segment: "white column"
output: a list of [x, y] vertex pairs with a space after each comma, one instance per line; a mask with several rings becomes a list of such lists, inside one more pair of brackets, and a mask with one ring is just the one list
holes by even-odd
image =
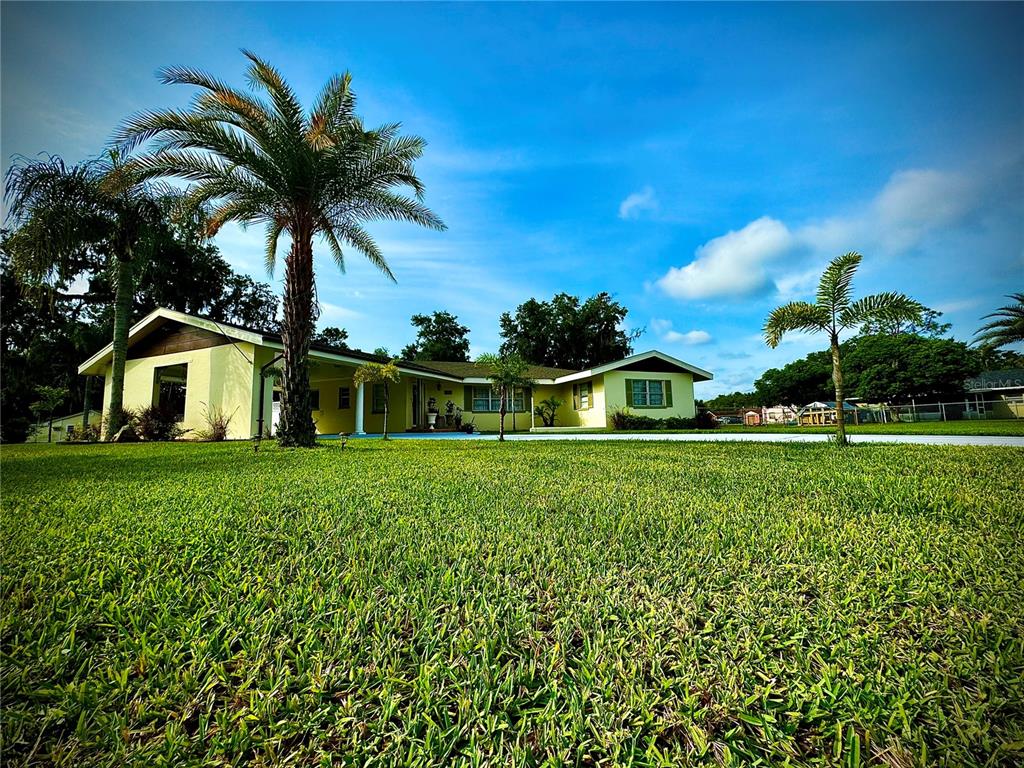
[[355, 422], [355, 434], [361, 435], [365, 434], [364, 425], [364, 384], [360, 382], [357, 386], [356, 399]]

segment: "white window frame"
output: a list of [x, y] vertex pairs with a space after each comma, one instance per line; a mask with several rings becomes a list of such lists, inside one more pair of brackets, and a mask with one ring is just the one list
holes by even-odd
[[[473, 388], [471, 401], [473, 413], [500, 413], [500, 391], [487, 385], [475, 385]], [[507, 413], [525, 413], [525, 394], [523, 389], [516, 387], [513, 396], [509, 398]], [[478, 403], [486, 404], [484, 408], [478, 407]]]

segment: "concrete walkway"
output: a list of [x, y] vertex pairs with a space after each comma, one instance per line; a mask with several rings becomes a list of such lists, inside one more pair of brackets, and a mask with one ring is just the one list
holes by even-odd
[[[556, 434], [524, 434], [508, 435], [506, 439], [512, 441], [554, 440], [601, 441], [631, 440], [638, 441], [700, 442], [817, 443], [829, 442], [831, 435], [822, 433], [799, 434], [787, 433], [741, 433], [737, 434], [715, 433], [560, 433]], [[852, 443], [890, 443], [927, 445], [1024, 447], [1024, 436], [923, 435], [919, 434], [855, 434], [847, 436]]]
[[[823, 433], [676, 433], [519, 433], [506, 435], [507, 441], [549, 441], [558, 440], [581, 441], [653, 441], [676, 442], [737, 442], [778, 443], [822, 443], [830, 441], [831, 435]], [[992, 436], [893, 434], [853, 434], [848, 437], [853, 443], [887, 443], [928, 445], [1024, 447], [1024, 436]], [[431, 433], [394, 433], [389, 436], [398, 439], [461, 440], [497, 440], [497, 434]], [[380, 438], [380, 434], [367, 434], [356, 438]], [[322, 435], [320, 439], [337, 439], [335, 435]]]

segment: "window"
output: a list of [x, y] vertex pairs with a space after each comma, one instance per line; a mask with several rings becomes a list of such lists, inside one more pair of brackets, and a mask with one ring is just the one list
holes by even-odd
[[154, 373], [154, 396], [155, 404], [174, 413], [177, 421], [183, 421], [185, 417], [185, 408], [187, 388], [187, 364], [180, 364], [155, 368]]
[[657, 380], [627, 380], [627, 385], [629, 397], [629, 404], [634, 407], [649, 408], [671, 407], [671, 387], [669, 381]]
[[[500, 412], [500, 395], [499, 391], [488, 386], [473, 386], [472, 411], [476, 413], [491, 412]], [[506, 408], [507, 412], [525, 412], [525, 404], [524, 389], [516, 388], [513, 395], [507, 403]]]
[[375, 383], [372, 387], [372, 413], [385, 413], [386, 395], [385, 384], [381, 383]]
[[338, 409], [349, 409], [351, 406], [351, 402], [350, 387], [340, 387], [338, 393]]
[[592, 382], [587, 382], [574, 385], [573, 392], [573, 406], [575, 410], [583, 410], [590, 409], [593, 403]]

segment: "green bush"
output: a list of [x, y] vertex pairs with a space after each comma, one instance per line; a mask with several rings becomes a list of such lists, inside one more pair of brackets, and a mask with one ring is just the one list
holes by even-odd
[[134, 421], [133, 425], [141, 438], [148, 441], [172, 441], [181, 436], [184, 432], [179, 424], [176, 412], [172, 409], [155, 405], [150, 405], [139, 410]]
[[68, 433], [67, 442], [78, 443], [93, 443], [98, 442], [101, 438], [101, 429], [100, 425], [90, 425], [85, 426], [77, 425], [72, 426]]
[[609, 421], [613, 429], [621, 431], [691, 430], [698, 429], [715, 429], [719, 426], [717, 421], [706, 411], [699, 411], [695, 418], [677, 417], [669, 417], [661, 419], [635, 413], [627, 409], [618, 409], [611, 412]]

